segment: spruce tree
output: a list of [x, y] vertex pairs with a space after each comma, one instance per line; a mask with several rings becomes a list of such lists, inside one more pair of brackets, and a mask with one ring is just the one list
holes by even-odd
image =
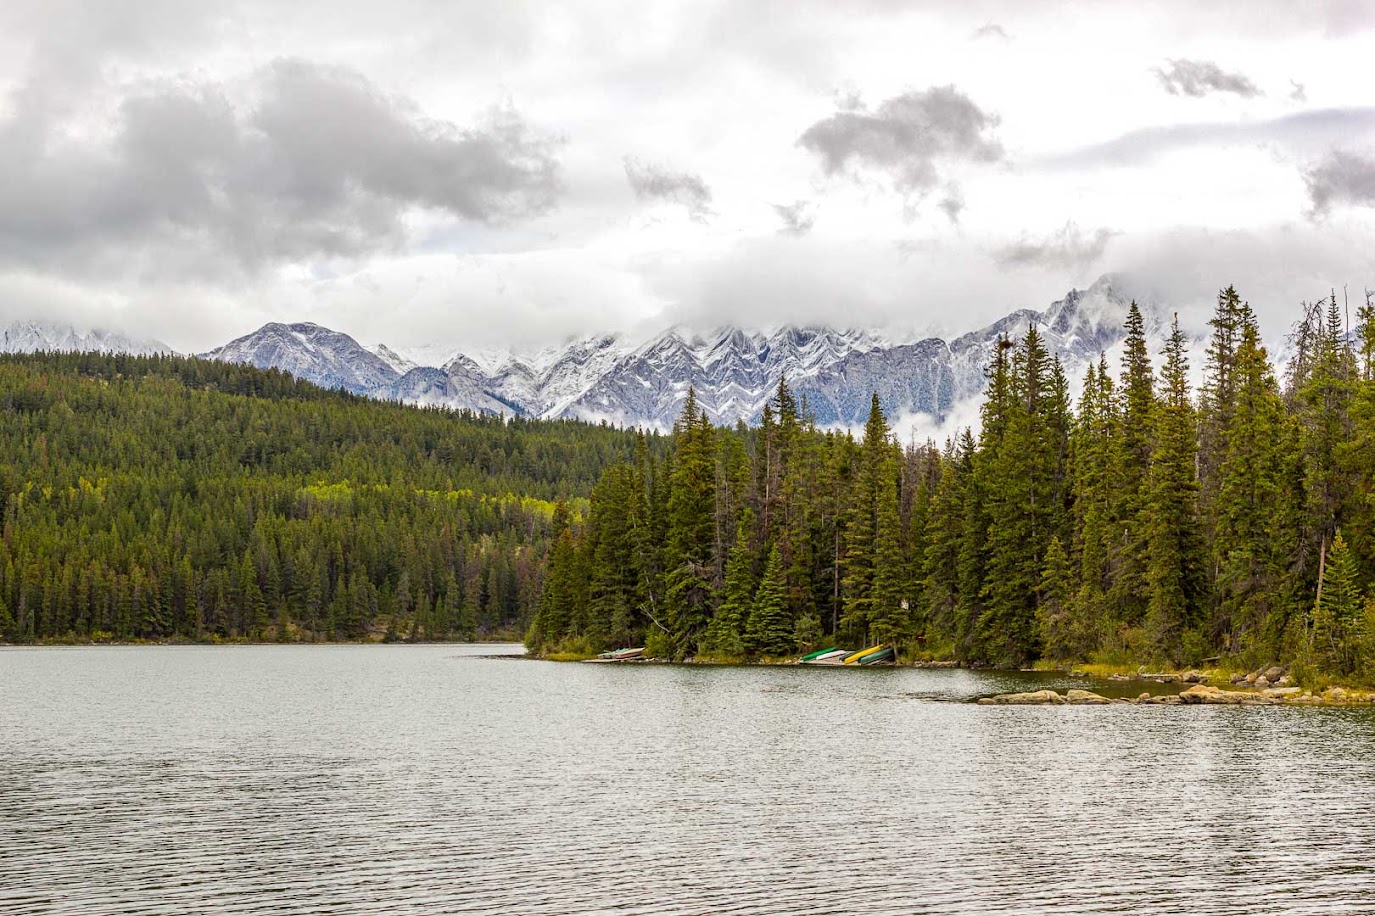
[[1235, 352], [1233, 405], [1224, 437], [1225, 451], [1220, 455], [1218, 492], [1212, 514], [1215, 615], [1209, 636], [1215, 644], [1224, 640], [1241, 648], [1260, 648], [1267, 619], [1276, 611], [1277, 579], [1283, 575], [1284, 559], [1276, 519], [1284, 517], [1286, 483], [1283, 462], [1287, 436], [1283, 402], [1255, 325], [1245, 326]]
[[737, 536], [728, 558], [722, 599], [707, 629], [702, 646], [703, 650], [714, 655], [733, 656], [745, 655], [747, 649], [746, 636], [757, 587], [755, 570], [756, 556], [752, 544], [755, 521], [751, 510], [747, 509], [742, 514], [737, 529]]
[[1042, 576], [1039, 584], [1036, 617], [1040, 640], [1045, 656], [1058, 661], [1072, 660], [1081, 656], [1084, 640], [1080, 632], [1080, 621], [1076, 620], [1072, 610], [1072, 576], [1069, 558], [1057, 535], [1052, 540], [1046, 552]]
[[1144, 618], [1149, 591], [1146, 579], [1146, 524], [1147, 479], [1154, 440], [1155, 400], [1152, 369], [1147, 349], [1143, 316], [1134, 300], [1129, 306], [1121, 376], [1121, 421], [1118, 439], [1115, 504], [1112, 516], [1114, 535], [1110, 542], [1112, 569], [1112, 591], [1109, 597], [1120, 621], [1127, 626], [1137, 626]]
[[1156, 437], [1148, 479], [1148, 498], [1144, 530], [1148, 547], [1146, 577], [1149, 598], [1145, 625], [1153, 647], [1162, 657], [1177, 662], [1185, 661], [1185, 634], [1198, 624], [1204, 596], [1201, 536], [1198, 529], [1197, 506], [1195, 415], [1189, 392], [1186, 346], [1176, 315], [1164, 353], [1161, 399], [1156, 410]]
[[1354, 557], [1339, 530], [1334, 536], [1331, 552], [1324, 570], [1320, 594], [1313, 612], [1312, 641], [1315, 657], [1321, 669], [1332, 675], [1345, 676], [1355, 673], [1360, 658], [1359, 651], [1363, 642], [1364, 602]]
[[667, 506], [668, 519], [665, 579], [665, 597], [674, 652], [681, 657], [695, 652], [700, 637], [711, 617], [715, 595], [714, 549], [716, 542], [715, 508], [716, 488], [716, 460], [715, 433], [708, 417], [697, 405], [695, 392], [690, 388], [683, 413], [675, 427], [676, 446]]
[[770, 551], [753, 604], [748, 623], [748, 639], [751, 649], [759, 655], [769, 657], [781, 657], [792, 653], [795, 648], [794, 638], [795, 628], [786, 608], [785, 587], [781, 555], [775, 545]]

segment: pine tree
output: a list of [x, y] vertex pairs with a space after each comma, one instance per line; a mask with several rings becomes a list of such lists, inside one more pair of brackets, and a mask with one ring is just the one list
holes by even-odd
[[872, 603], [869, 610], [868, 641], [896, 645], [910, 635], [910, 618], [907, 600], [908, 586], [908, 571], [902, 536], [902, 528], [899, 507], [898, 476], [895, 464], [891, 459], [881, 467], [880, 486], [877, 496], [874, 553], [874, 573]]
[[1260, 646], [1266, 621], [1275, 610], [1277, 578], [1284, 572], [1275, 523], [1286, 501], [1282, 456], [1287, 436], [1283, 402], [1255, 325], [1245, 326], [1235, 352], [1233, 405], [1224, 437], [1225, 449], [1220, 456], [1218, 492], [1212, 515], [1215, 611], [1210, 637], [1213, 642], [1232, 641], [1240, 648]]
[[847, 515], [843, 583], [844, 605], [840, 626], [852, 639], [867, 643], [869, 627], [874, 615], [879, 513], [884, 489], [893, 484], [888, 425], [876, 393], [871, 397], [871, 406], [859, 455], [859, 469], [856, 475], [851, 507]]
[[1364, 640], [1364, 599], [1358, 582], [1355, 559], [1338, 530], [1335, 535], [1329, 560], [1325, 567], [1320, 595], [1313, 612], [1312, 640], [1315, 656], [1323, 670], [1334, 675], [1343, 676], [1355, 673], [1359, 659], [1359, 650]]
[[755, 571], [756, 555], [752, 545], [754, 522], [753, 513], [747, 508], [742, 514], [738, 527], [735, 546], [731, 549], [727, 563], [722, 602], [717, 608], [703, 640], [703, 650], [712, 654], [724, 656], [741, 656], [747, 652], [746, 635], [757, 586]]
[[781, 657], [794, 652], [794, 626], [788, 614], [784, 591], [785, 587], [781, 555], [775, 545], [770, 551], [753, 604], [748, 623], [748, 640], [753, 651], [762, 656], [771, 657]]
[[1186, 344], [1176, 316], [1164, 352], [1163, 389], [1156, 416], [1156, 438], [1149, 475], [1145, 530], [1148, 547], [1146, 581], [1149, 597], [1145, 624], [1153, 647], [1162, 657], [1178, 662], [1185, 661], [1185, 634], [1199, 623], [1204, 596], [1201, 538], [1198, 529], [1197, 506], [1195, 415], [1189, 392]]
[[695, 653], [699, 639], [711, 617], [715, 595], [715, 567], [713, 550], [716, 542], [715, 511], [716, 481], [715, 433], [706, 414], [698, 407], [694, 390], [690, 389], [683, 413], [675, 428], [676, 447], [668, 500], [667, 562], [665, 576], [665, 594], [674, 652], [680, 656]]
[[1112, 518], [1115, 534], [1111, 541], [1112, 585], [1110, 604], [1116, 607], [1119, 620], [1130, 627], [1140, 624], [1144, 618], [1149, 590], [1146, 580], [1146, 560], [1148, 553], [1145, 526], [1147, 479], [1154, 440], [1155, 401], [1152, 370], [1146, 343], [1143, 316], [1134, 300], [1129, 307], [1122, 361], [1120, 434], [1118, 438], [1116, 503]]
[[986, 659], [1019, 665], [1039, 655], [1036, 622], [1036, 591], [1042, 576], [1043, 558], [1052, 538], [1067, 530], [1065, 465], [1067, 426], [1063, 387], [1037, 330], [1033, 324], [1018, 347], [1012, 361], [1010, 389], [1002, 434], [983, 448], [986, 472], [983, 490], [988, 520], [987, 565], [981, 595], [985, 605], [979, 621], [979, 635]]
[[1072, 612], [1072, 578], [1069, 558], [1057, 535], [1052, 540], [1046, 552], [1042, 576], [1039, 584], [1036, 617], [1040, 640], [1046, 657], [1059, 661], [1079, 658], [1085, 640], [1079, 631], [1081, 623]]

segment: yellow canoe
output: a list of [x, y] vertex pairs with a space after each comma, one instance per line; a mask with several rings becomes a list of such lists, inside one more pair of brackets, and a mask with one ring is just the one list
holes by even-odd
[[879, 644], [854, 653], [844, 658], [843, 663], [848, 664], [856, 663], [859, 659], [869, 654], [884, 648], [884, 644]]

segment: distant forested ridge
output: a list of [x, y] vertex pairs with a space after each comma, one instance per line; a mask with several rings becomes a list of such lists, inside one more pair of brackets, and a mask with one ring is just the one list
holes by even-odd
[[[1207, 352], [1191, 355], [1176, 324], [1161, 353], [1149, 353], [1140, 311], [1131, 304], [1121, 366], [1092, 365], [1076, 408], [1070, 405], [1068, 380], [1033, 325], [1020, 340], [1003, 339], [990, 366], [979, 434], [903, 448], [893, 438], [875, 397], [863, 437], [821, 430], [783, 382], [758, 428], [714, 429], [691, 396], [675, 428], [672, 454], [661, 461], [646, 448], [605, 470], [583, 521], [561, 512], [554, 516], [544, 591], [527, 640], [534, 650], [583, 652], [646, 641], [659, 655], [782, 656], [825, 644], [894, 643], [910, 656], [950, 657], [974, 664], [1022, 665], [1042, 658], [1195, 664], [1214, 657], [1249, 664], [1284, 658], [1334, 676], [1370, 678], [1375, 672], [1375, 610], [1364, 595], [1375, 570], [1375, 311], [1367, 300], [1351, 332], [1336, 295], [1304, 309], [1290, 336], [1291, 359], [1278, 379], [1250, 306], [1230, 287], [1219, 294]], [[1189, 360], [1203, 363], [1203, 388], [1191, 391]]]
[[[274, 371], [182, 358], [81, 354], [0, 355], [0, 638], [19, 642], [49, 639], [446, 639], [525, 630], [541, 592], [545, 556], [555, 518], [581, 521], [593, 482], [634, 455], [636, 434], [582, 423], [514, 420], [402, 407], [323, 390]], [[666, 441], [640, 437], [642, 451], [664, 452]]]

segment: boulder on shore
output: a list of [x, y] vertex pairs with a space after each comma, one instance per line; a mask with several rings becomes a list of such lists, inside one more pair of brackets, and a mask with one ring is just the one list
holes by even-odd
[[1069, 689], [1066, 694], [1065, 702], [1070, 705], [1111, 705], [1116, 701], [1090, 691], [1079, 689]]
[[1064, 705], [1067, 699], [1051, 689], [1036, 691], [1001, 695], [992, 697], [981, 698], [977, 701], [981, 705]]
[[1179, 700], [1185, 704], [1206, 705], [1273, 705], [1277, 700], [1259, 693], [1224, 690], [1212, 686], [1195, 685], [1179, 694]]

